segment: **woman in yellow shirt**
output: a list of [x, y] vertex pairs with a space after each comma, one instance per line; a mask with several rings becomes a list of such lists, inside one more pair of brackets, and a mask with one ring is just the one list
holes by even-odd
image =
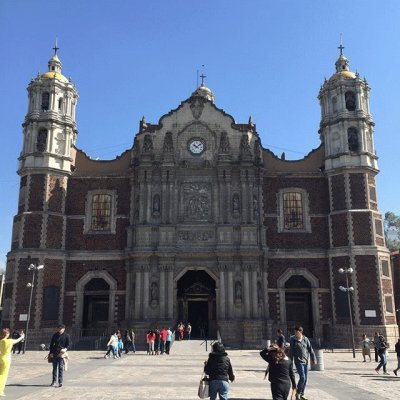
[[5, 397], [4, 390], [8, 376], [10, 366], [11, 362], [11, 354], [12, 348], [14, 344], [18, 343], [24, 339], [25, 335], [22, 333], [21, 337], [17, 339], [9, 339], [10, 334], [10, 330], [7, 328], [5, 328], [0, 330], [0, 397]]

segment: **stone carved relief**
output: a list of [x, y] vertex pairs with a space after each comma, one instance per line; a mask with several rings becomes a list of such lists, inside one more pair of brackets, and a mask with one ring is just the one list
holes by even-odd
[[229, 139], [226, 132], [222, 132], [220, 140], [220, 153], [229, 153], [230, 148]]
[[179, 241], [190, 242], [196, 242], [207, 241], [212, 240], [214, 235], [212, 231], [203, 231], [199, 232], [189, 231], [179, 231], [177, 235]]
[[144, 138], [143, 147], [143, 152], [145, 153], [149, 153], [153, 151], [153, 144], [151, 136], [152, 135], [146, 134]]
[[58, 154], [62, 155], [65, 154], [66, 140], [65, 134], [62, 132], [58, 132], [56, 137], [55, 140], [56, 144], [55, 149], [55, 153]]
[[153, 196], [152, 211], [153, 216], [158, 216], [160, 215], [161, 207], [160, 195], [158, 194], [156, 194]]
[[256, 140], [254, 144], [254, 156], [256, 161], [262, 160], [261, 159], [261, 148], [259, 140]]
[[192, 220], [196, 220], [201, 221], [208, 220], [210, 216], [211, 202], [211, 195], [210, 184], [200, 183], [190, 183], [186, 184], [183, 184], [183, 197], [184, 215], [186, 219]]
[[150, 294], [151, 304], [154, 305], [158, 304], [158, 285], [156, 282], [152, 282], [151, 285], [150, 290]]
[[172, 134], [171, 132], [167, 132], [164, 139], [163, 150], [165, 152], [172, 152], [174, 148], [173, 145]]
[[247, 134], [245, 134], [241, 136], [240, 149], [241, 155], [246, 156], [252, 155], [251, 154], [250, 147], [248, 138]]
[[193, 97], [191, 100], [190, 108], [193, 116], [196, 120], [199, 119], [202, 113], [204, 108], [204, 104], [205, 100], [203, 98], [199, 97]]

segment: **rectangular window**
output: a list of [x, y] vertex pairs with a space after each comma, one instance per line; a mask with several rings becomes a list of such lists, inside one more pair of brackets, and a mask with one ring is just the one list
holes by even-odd
[[44, 288], [43, 303], [43, 320], [58, 320], [59, 295], [59, 288], [51, 286]]
[[283, 202], [284, 224], [284, 229], [304, 229], [303, 209], [302, 194], [298, 192], [287, 192], [283, 194]]
[[382, 268], [382, 275], [387, 276], [385, 277], [390, 277], [389, 263], [388, 260], [382, 260], [381, 264]]
[[391, 313], [393, 313], [393, 306], [392, 297], [390, 296], [385, 296], [385, 302], [386, 308], [386, 312]]
[[92, 201], [91, 225], [91, 229], [98, 231], [111, 230], [111, 195], [107, 194], [98, 194], [93, 196]]

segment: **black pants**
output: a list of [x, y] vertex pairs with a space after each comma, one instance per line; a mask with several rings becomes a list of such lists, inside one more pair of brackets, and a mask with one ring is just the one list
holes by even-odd
[[374, 348], [375, 358], [375, 362], [376, 362], [380, 361], [378, 359], [378, 353], [377, 348]]
[[170, 341], [166, 341], [166, 348], [165, 350], [166, 354], [169, 354], [170, 350], [170, 343], [171, 343]]
[[272, 391], [273, 400], [287, 400], [290, 391], [291, 385], [290, 383], [271, 383], [271, 393]]

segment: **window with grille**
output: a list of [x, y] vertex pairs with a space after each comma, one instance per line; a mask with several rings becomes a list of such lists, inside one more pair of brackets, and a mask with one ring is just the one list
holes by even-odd
[[43, 111], [47, 111], [49, 108], [49, 102], [50, 96], [48, 92], [45, 92], [43, 93], [42, 94], [41, 108]]
[[296, 192], [287, 192], [283, 194], [283, 205], [284, 229], [304, 229], [303, 204], [302, 193]]
[[97, 194], [92, 196], [92, 200], [91, 229], [98, 231], [111, 230], [111, 203], [112, 199], [111, 195], [107, 194]]

